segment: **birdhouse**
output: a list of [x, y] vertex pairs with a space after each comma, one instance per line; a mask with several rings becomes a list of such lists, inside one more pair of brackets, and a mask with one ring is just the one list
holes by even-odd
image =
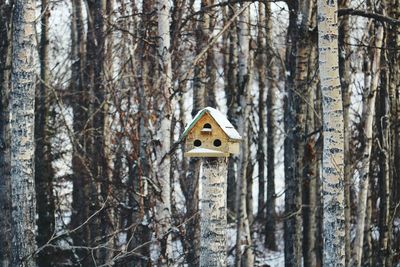
[[182, 135], [181, 139], [185, 139], [185, 157], [227, 157], [231, 154], [239, 154], [239, 142], [242, 138], [235, 128], [221, 112], [211, 107], [208, 107], [201, 110], [186, 127]]

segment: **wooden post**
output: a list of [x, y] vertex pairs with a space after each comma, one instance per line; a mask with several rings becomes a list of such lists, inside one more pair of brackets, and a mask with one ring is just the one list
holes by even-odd
[[226, 198], [227, 186], [227, 157], [217, 157], [213, 158], [207, 157], [202, 161], [202, 169], [200, 193], [200, 226], [201, 230], [200, 251], [200, 267], [207, 266], [227, 266], [226, 245], [227, 213], [227, 202]]

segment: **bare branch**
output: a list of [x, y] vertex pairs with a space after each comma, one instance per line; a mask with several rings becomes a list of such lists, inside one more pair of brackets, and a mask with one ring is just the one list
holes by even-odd
[[391, 17], [385, 16], [381, 14], [376, 13], [363, 10], [359, 10], [351, 8], [346, 8], [348, 9], [339, 9], [338, 12], [338, 16], [354, 15], [363, 17], [370, 18], [396, 26], [400, 26], [400, 20], [395, 19]]

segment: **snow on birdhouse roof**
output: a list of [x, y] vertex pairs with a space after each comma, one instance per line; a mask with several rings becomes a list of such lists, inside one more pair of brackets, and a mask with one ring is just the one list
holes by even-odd
[[242, 138], [235, 128], [234, 127], [229, 121], [224, 114], [223, 114], [219, 111], [211, 107], [206, 107], [198, 112], [197, 114], [192, 120], [186, 127], [182, 135], [181, 139], [185, 138], [189, 132], [200, 118], [207, 112], [217, 123], [230, 139], [237, 140], [241, 140]]

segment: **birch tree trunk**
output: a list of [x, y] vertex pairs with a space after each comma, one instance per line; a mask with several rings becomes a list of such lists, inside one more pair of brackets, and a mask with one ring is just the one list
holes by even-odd
[[12, 223], [11, 231], [12, 237], [12, 266], [21, 266], [32, 267], [36, 266], [34, 255], [36, 248], [35, 233], [36, 205], [34, 175], [34, 116], [35, 78], [35, 54], [36, 50], [35, 35], [35, 1], [25, 0], [18, 0], [14, 2], [13, 19], [13, 42], [11, 90], [11, 101], [10, 105], [11, 115], [11, 181]]
[[1, 212], [0, 221], [0, 248], [0, 266], [6, 267], [10, 267], [11, 257], [11, 202], [10, 155], [10, 126], [9, 105], [11, 65], [11, 28], [12, 12], [11, 5], [3, 3], [0, 6], [0, 62], [3, 62], [0, 66], [0, 171], [1, 175], [0, 182], [0, 208]]
[[[172, 109], [174, 106], [170, 101], [172, 86], [172, 75], [170, 47], [170, 25], [169, 21], [170, 15], [170, 7], [169, 0], [157, 0], [158, 32], [159, 39], [158, 48], [160, 70], [161, 87], [159, 96], [162, 100], [160, 108], [160, 120], [159, 139], [162, 145], [158, 151], [159, 159], [159, 170], [157, 174], [158, 182], [161, 189], [161, 198], [157, 203], [157, 212], [156, 214], [159, 227], [156, 234], [159, 241], [161, 241], [161, 262], [171, 264], [172, 256], [172, 237], [168, 232], [171, 227], [171, 199], [170, 170], [171, 163], [169, 154], [170, 146], [171, 123], [173, 114]], [[165, 159], [161, 162], [162, 156]]]
[[373, 50], [372, 54], [371, 73], [366, 75], [371, 75], [370, 79], [368, 78], [366, 86], [364, 93], [364, 100], [362, 114], [364, 141], [365, 145], [362, 154], [362, 160], [361, 169], [359, 170], [360, 178], [357, 217], [357, 223], [356, 234], [354, 244], [354, 253], [352, 266], [361, 266], [364, 240], [364, 230], [366, 213], [369, 182], [369, 175], [371, 163], [371, 156], [373, 132], [373, 122], [375, 115], [375, 101], [380, 75], [380, 69], [381, 49], [376, 48], [382, 46], [383, 34], [383, 27], [377, 25], [375, 34]]
[[323, 205], [324, 209], [323, 222], [324, 249], [323, 266], [345, 266], [345, 257], [344, 240], [345, 236], [344, 227], [344, 185], [343, 183], [344, 157], [343, 109], [338, 68], [338, 36], [337, 13], [337, 0], [328, 1], [318, 0], [318, 36], [319, 58], [319, 70], [321, 83], [323, 114], [323, 132], [324, 138], [322, 176]]
[[[250, 98], [251, 96], [250, 87], [252, 75], [251, 71], [252, 67], [252, 58], [249, 45], [250, 41], [249, 21], [250, 9], [246, 9], [239, 17], [238, 30], [238, 80], [239, 97], [238, 98], [240, 109], [238, 119], [238, 129], [243, 139], [241, 146], [238, 164], [236, 195], [236, 224], [237, 228], [236, 241], [236, 245], [235, 266], [254, 266], [254, 255], [252, 245], [252, 240], [248, 215], [247, 212], [247, 184], [246, 169], [249, 162], [248, 156], [249, 152], [248, 133], [250, 110]], [[244, 243], [244, 251], [241, 250]]]
[[227, 213], [226, 204], [227, 206], [226, 196], [227, 186], [226, 182], [227, 176], [227, 158], [204, 158], [202, 165], [201, 187], [200, 208], [200, 228], [201, 226], [200, 263], [200, 267], [214, 266], [227, 266], [227, 261], [226, 233], [227, 225]]

